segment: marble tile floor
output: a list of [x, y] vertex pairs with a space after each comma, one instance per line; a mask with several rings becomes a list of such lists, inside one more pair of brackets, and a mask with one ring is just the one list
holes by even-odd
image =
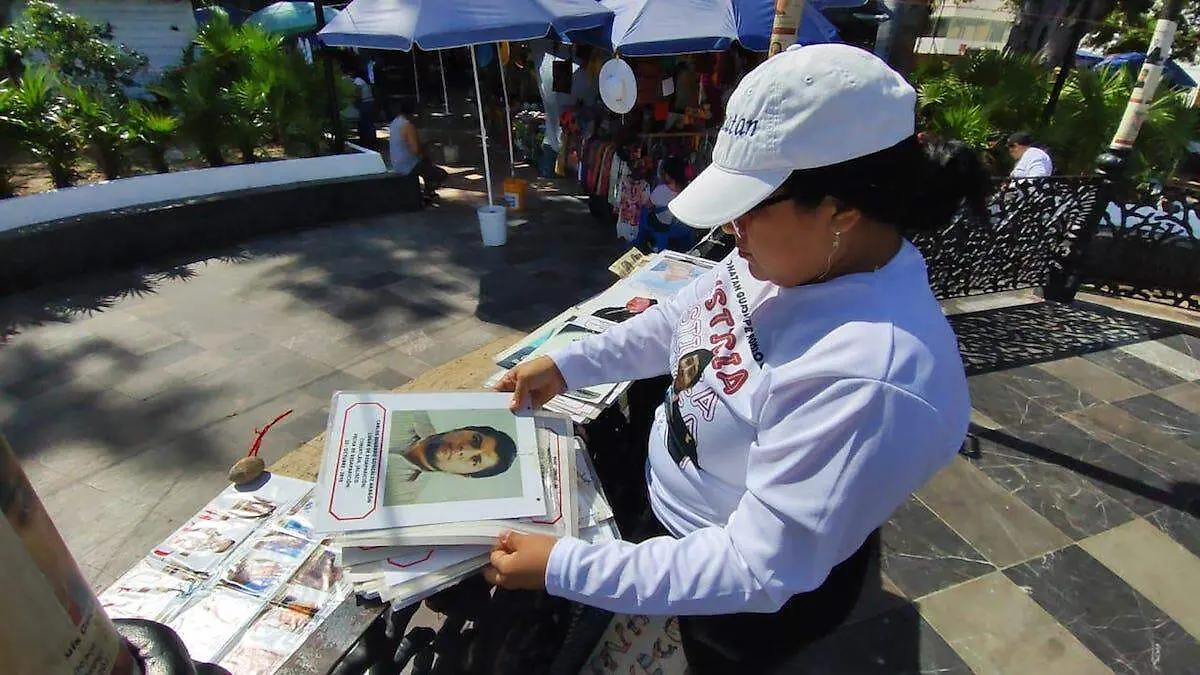
[[[879, 564], [850, 622], [804, 651], [781, 672], [822, 674], [1064, 674], [1181, 675], [1200, 672], [1200, 417], [1200, 329], [1087, 302], [1065, 307], [1023, 301], [997, 307], [946, 303], [958, 335], [971, 386], [975, 422], [961, 454], [894, 514], [884, 527]], [[648, 623], [651, 636], [621, 641], [641, 621], [619, 615], [584, 672], [685, 674], [686, 666], [671, 622]]]

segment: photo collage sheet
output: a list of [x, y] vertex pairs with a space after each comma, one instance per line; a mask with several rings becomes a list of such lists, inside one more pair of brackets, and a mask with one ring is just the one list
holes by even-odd
[[329, 433], [316, 494], [315, 528], [324, 537], [356, 593], [407, 605], [452, 584], [485, 565], [494, 539], [506, 529], [580, 537], [582, 528], [602, 529], [612, 515], [569, 418], [546, 415], [516, 414], [508, 410], [508, 395], [493, 393], [446, 393], [412, 394], [340, 392], [334, 396]]
[[102, 604], [112, 618], [146, 618], [167, 624], [181, 637], [193, 660], [218, 663], [233, 673], [259, 675], [273, 674], [350, 592], [351, 586], [336, 563], [335, 552], [323, 545], [313, 526], [313, 483], [268, 474], [268, 479], [255, 490], [226, 489], [99, 596]]
[[[554, 317], [515, 345], [497, 355], [495, 361], [499, 368], [484, 384], [490, 388], [519, 363], [557, 350], [570, 343], [605, 331], [644, 312], [657, 304], [668, 302], [680, 290], [715, 266], [716, 262], [676, 252], [665, 251], [648, 256], [623, 256], [611, 269], [624, 277], [600, 294]], [[549, 411], [570, 416], [575, 422], [583, 424], [594, 420], [628, 388], [628, 381], [582, 388], [556, 397], [543, 407]]]

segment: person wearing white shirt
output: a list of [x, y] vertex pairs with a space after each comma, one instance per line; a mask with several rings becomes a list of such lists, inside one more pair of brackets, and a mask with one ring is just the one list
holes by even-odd
[[373, 88], [365, 73], [360, 73], [354, 77], [353, 82], [355, 89], [355, 104], [358, 111], [358, 132], [360, 145], [369, 149], [374, 149], [377, 138], [375, 126], [375, 110]]
[[[513, 393], [512, 406], [540, 405], [556, 394], [590, 384], [673, 375], [648, 437], [646, 476], [652, 538], [593, 544], [577, 539], [506, 533], [495, 546], [484, 578], [507, 588], [530, 588], [616, 612], [678, 616], [684, 651], [692, 673], [770, 673], [843, 622], [859, 598], [882, 523], [955, 455], [967, 432], [970, 410], [967, 384], [955, 337], [930, 287], [924, 259], [903, 233], [942, 229], [965, 201], [976, 214], [983, 213], [991, 182], [977, 155], [961, 143], [916, 139], [914, 88], [876, 56], [849, 45], [827, 44], [790, 48], [751, 71], [733, 93], [709, 166], [669, 204], [678, 219], [698, 229], [722, 226], [736, 238], [736, 251], [670, 299], [602, 333], [516, 367], [496, 387]], [[633, 514], [623, 514], [622, 530], [640, 539], [629, 527]]]
[[1010, 155], [1016, 163], [1009, 176], [1014, 179], [1047, 177], [1053, 174], [1053, 165], [1050, 157], [1044, 150], [1033, 146], [1032, 136], [1027, 132], [1018, 132], [1009, 136], [1007, 143], [1007, 148]]

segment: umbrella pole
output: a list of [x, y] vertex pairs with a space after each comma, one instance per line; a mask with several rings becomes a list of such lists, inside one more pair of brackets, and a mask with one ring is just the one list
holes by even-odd
[[420, 94], [419, 79], [417, 63], [416, 46], [414, 45], [411, 50], [414, 79], [414, 86], [416, 101], [419, 105], [420, 101]]
[[504, 97], [506, 120], [508, 127], [508, 145], [510, 157], [510, 173], [515, 175], [515, 157], [513, 143], [513, 127], [511, 119], [511, 115], [510, 104], [506, 84], [505, 69], [503, 61], [500, 57], [500, 45], [496, 42], [497, 59], [500, 70], [502, 89], [502, 93]]
[[488, 154], [486, 127], [483, 114], [482, 101], [476, 54], [474, 46], [469, 47], [471, 54], [472, 66], [476, 95], [477, 106], [479, 118], [483, 151], [483, 157], [485, 172], [485, 179], [487, 188], [488, 202], [489, 207], [493, 204], [493, 198], [490, 165]]
[[444, 109], [446, 114], [449, 115], [450, 111], [447, 86], [443, 59], [441, 50], [438, 50], [439, 68], [440, 73], [444, 99]]

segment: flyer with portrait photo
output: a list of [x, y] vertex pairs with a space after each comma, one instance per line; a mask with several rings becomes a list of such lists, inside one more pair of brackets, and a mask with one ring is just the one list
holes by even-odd
[[316, 623], [314, 617], [310, 614], [279, 606], [269, 606], [250, 625], [236, 643], [221, 660], [219, 664], [230, 672], [239, 675], [270, 675], [278, 670], [290, 655], [299, 648]]
[[187, 602], [200, 580], [179, 569], [156, 569], [144, 561], [137, 565], [115, 582], [98, 597], [110, 618], [141, 618], [153, 620], [161, 620], [171, 615], [183, 604]]
[[358, 393], [339, 392], [335, 397], [318, 484], [313, 520], [316, 533], [327, 534], [482, 520], [544, 516], [546, 512], [542, 470], [532, 412], [512, 413], [508, 407], [510, 396], [502, 393], [426, 394]]
[[313, 553], [310, 557], [289, 579], [278, 601], [283, 606], [312, 615], [341, 599], [347, 591], [346, 585], [343, 580], [343, 568], [337, 564], [336, 554], [331, 550], [323, 547]]
[[321, 536], [314, 534], [312, 514], [314, 507], [314, 498], [310, 493], [289, 510], [279, 524], [279, 529], [299, 537], [312, 541], [319, 540]]
[[204, 509], [152, 551], [152, 555], [162, 561], [180, 566], [198, 573], [209, 573], [221, 564], [237, 546], [255, 530], [257, 523], [234, 517], [226, 513]]
[[300, 566], [314, 546], [311, 542], [282, 532], [268, 532], [252, 545], [243, 557], [231, 565], [222, 578], [228, 584], [251, 594], [261, 596], [274, 589]]
[[242, 631], [263, 605], [262, 601], [234, 591], [217, 588], [208, 595], [201, 598], [167, 624], [175, 631], [187, 646], [189, 655], [195, 661], [211, 661], [219, 656], [228, 643]]

